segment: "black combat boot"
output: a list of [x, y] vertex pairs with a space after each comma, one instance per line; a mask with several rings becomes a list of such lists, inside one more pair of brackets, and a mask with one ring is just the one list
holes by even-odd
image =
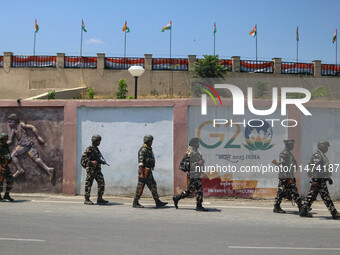
[[94, 203], [90, 200], [90, 196], [85, 196], [85, 199], [84, 204], [89, 205], [94, 205]]
[[181, 196], [179, 195], [175, 196], [173, 196], [174, 205], [177, 210], [178, 208], [178, 203], [181, 198]]
[[332, 214], [332, 218], [335, 219], [340, 219], [340, 213], [336, 210], [331, 213]]
[[139, 203], [137, 199], [136, 198], [133, 202], [133, 206], [132, 204], [133, 208], [143, 208], [145, 207], [140, 204]]
[[107, 204], [109, 201], [103, 199], [101, 195], [98, 195], [97, 202], [97, 204]]
[[300, 214], [302, 211], [303, 206], [300, 202], [300, 204], [298, 204], [298, 209]]
[[279, 204], [274, 204], [274, 207], [273, 212], [276, 213], [286, 213], [286, 211], [285, 211], [281, 208]]
[[158, 208], [163, 207], [167, 205], [168, 203], [167, 202], [163, 202], [158, 199], [155, 199], [157, 209]]
[[300, 214], [301, 217], [313, 217], [312, 214], [308, 213], [309, 210], [308, 210], [306, 206], [302, 206], [302, 208]]
[[196, 207], [196, 211], [208, 211], [208, 209], [204, 208], [202, 205], [202, 203], [197, 203]]
[[15, 200], [13, 199], [9, 196], [9, 192], [6, 192], [3, 198], [4, 201], [12, 202]]
[[0, 195], [0, 202], [3, 201], [2, 196], [1, 198], [1, 193]]

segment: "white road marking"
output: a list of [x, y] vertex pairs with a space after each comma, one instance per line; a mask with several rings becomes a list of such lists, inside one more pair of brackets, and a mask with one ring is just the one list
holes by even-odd
[[0, 238], [0, 242], [1, 240], [8, 241], [19, 241], [34, 242], [44, 242], [47, 240], [35, 239], [26, 239], [10, 238]]
[[259, 249], [276, 250], [311, 250], [328, 251], [340, 251], [340, 248], [321, 248], [303, 247], [265, 247], [247, 246], [228, 246], [229, 249]]
[[44, 200], [31, 200], [31, 202], [40, 203], [63, 203], [78, 204], [82, 204], [85, 202], [70, 201], [54, 201], [48, 200], [50, 201]]

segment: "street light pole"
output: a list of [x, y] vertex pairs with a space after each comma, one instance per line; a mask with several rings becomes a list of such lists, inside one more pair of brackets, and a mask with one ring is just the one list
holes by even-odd
[[138, 78], [139, 77], [135, 76], [135, 99], [137, 99], [137, 88]]
[[135, 99], [137, 99], [137, 91], [138, 81], [138, 77], [142, 75], [145, 71], [143, 67], [141, 66], [131, 66], [128, 70], [131, 75], [135, 78]]

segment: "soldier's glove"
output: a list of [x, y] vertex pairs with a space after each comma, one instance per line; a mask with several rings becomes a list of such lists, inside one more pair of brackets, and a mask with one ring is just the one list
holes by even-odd
[[333, 184], [333, 180], [330, 178], [329, 177], [328, 181], [331, 186]]
[[143, 166], [139, 166], [139, 177], [140, 179], [144, 179], [145, 177], [144, 170]]
[[318, 182], [312, 182], [312, 186], [315, 188], [318, 188], [319, 186]]

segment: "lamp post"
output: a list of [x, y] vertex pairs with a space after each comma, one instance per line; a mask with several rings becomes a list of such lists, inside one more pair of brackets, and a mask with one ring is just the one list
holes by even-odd
[[143, 67], [141, 66], [131, 66], [128, 70], [131, 75], [135, 77], [135, 99], [137, 99], [137, 83], [138, 77], [142, 75], [145, 71]]

